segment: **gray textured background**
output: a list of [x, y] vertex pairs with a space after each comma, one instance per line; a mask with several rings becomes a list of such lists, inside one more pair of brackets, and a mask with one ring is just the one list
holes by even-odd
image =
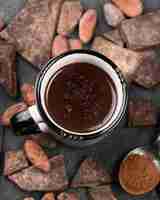
[[[107, 138], [103, 143], [97, 145], [86, 150], [79, 150], [64, 148], [67, 170], [69, 175], [72, 175], [78, 162], [85, 156], [91, 156], [96, 158], [102, 160], [109, 170], [115, 175], [120, 161], [127, 152], [133, 148], [140, 145], [149, 144], [155, 139], [156, 135], [155, 130], [151, 128], [137, 128], [133, 129], [125, 128], [125, 124], [121, 130], [117, 130], [111, 138]], [[38, 193], [27, 194], [21, 191], [15, 186], [2, 176], [0, 178], [0, 200], [20, 200], [27, 196], [32, 195], [38, 200], [42, 194]], [[25, 0], [0, 0], [0, 16], [2, 16], [7, 24], [8, 24], [14, 15], [24, 6]], [[19, 56], [18, 55], [17, 62], [17, 74], [20, 85], [24, 82], [34, 82], [37, 72], [33, 67]], [[157, 109], [159, 109], [160, 103], [160, 88], [158, 87], [152, 90], [146, 90], [134, 85], [132, 85], [129, 90], [130, 94], [130, 97], [134, 96], [151, 98], [153, 102], [157, 105]], [[125, 193], [118, 185], [116, 178], [113, 186], [113, 190], [114, 190], [118, 200], [158, 200], [158, 195], [157, 190], [143, 196], [136, 197], [132, 197]], [[81, 0], [83, 7], [96, 7], [98, 11], [99, 15], [99, 21], [97, 31], [97, 33], [106, 31], [110, 29], [105, 22], [103, 17], [102, 8], [103, 0]], [[16, 137], [10, 129], [6, 129], [5, 145], [5, 149], [8, 150], [21, 148], [25, 137]], [[11, 104], [16, 101], [7, 96], [2, 88], [0, 88], [0, 112], [4, 111], [7, 106]], [[145, 7], [145, 11], [153, 10], [160, 7], [160, 0], [144, 0]], [[84, 196], [82, 200], [85, 200]], [[2, 133], [2, 128], [0, 130]]]

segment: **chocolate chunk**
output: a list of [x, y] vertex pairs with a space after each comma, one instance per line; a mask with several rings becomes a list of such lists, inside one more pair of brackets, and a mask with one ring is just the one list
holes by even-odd
[[0, 83], [5, 89], [8, 93], [8, 94], [12, 96], [16, 96], [17, 92], [17, 86], [16, 69], [16, 51], [15, 46], [9, 43], [8, 42], [1, 39], [0, 40]]
[[4, 31], [8, 33], [4, 34], [2, 30], [2, 36], [8, 34], [13, 40], [14, 38], [14, 43], [16, 44], [18, 53], [20, 54], [35, 66], [40, 67], [40, 64], [47, 62], [50, 56], [52, 41], [56, 30], [56, 26], [58, 19], [59, 14], [61, 5], [63, 1], [63, 0], [28, 0], [25, 6], [17, 15]]
[[105, 55], [105, 56], [113, 61], [121, 71], [124, 76], [128, 81], [132, 81], [135, 74], [141, 62], [141, 55], [131, 50], [124, 48], [121, 47], [101, 37], [96, 37], [93, 43], [93, 49]]
[[9, 176], [9, 179], [22, 189], [28, 191], [57, 191], [62, 190], [66, 188], [68, 184], [68, 181], [65, 174], [64, 157], [63, 155], [57, 155], [59, 156], [55, 156], [50, 159], [51, 169], [48, 173], [43, 172], [35, 167], [33, 167], [33, 166], [23, 170], [20, 172], [16, 174]]
[[112, 190], [110, 185], [105, 185], [103, 186], [99, 186], [92, 189], [89, 189], [89, 196], [90, 198], [88, 199], [95, 200], [117, 200], [117, 199], [114, 194]]
[[106, 38], [108, 40], [109, 40], [115, 44], [122, 47], [124, 46], [124, 42], [123, 42], [122, 38], [118, 29], [116, 29], [103, 33], [103, 35], [102, 36]]
[[124, 20], [121, 24], [120, 27], [121, 32], [126, 43], [128, 48], [133, 49], [143, 49], [158, 45], [160, 44], [160, 10], [150, 13], [131, 19]]
[[143, 52], [140, 52], [140, 53], [142, 57], [142, 62], [138, 69], [136, 75], [135, 73], [134, 81], [138, 84], [146, 88], [150, 88], [157, 85], [160, 81], [159, 76], [160, 78], [160, 58], [159, 60], [160, 53], [160, 49], [157, 48], [153, 50], [147, 50]]
[[138, 100], [130, 100], [129, 103], [129, 109], [128, 114], [129, 126], [133, 127], [140, 126], [154, 126], [156, 124], [157, 120], [157, 116], [156, 107], [148, 100], [140, 100], [136, 99]]
[[62, 6], [61, 12], [60, 16], [57, 30], [58, 34], [65, 36], [66, 36], [71, 32], [73, 31], [76, 26], [77, 26], [79, 21], [82, 14], [82, 10], [83, 10], [80, 4], [80, 1], [78, 0], [68, 0], [70, 1], [65, 1]]
[[72, 183], [71, 184], [72, 187], [90, 187], [95, 186], [106, 183], [111, 183], [112, 181], [110, 174], [106, 171], [108, 170], [104, 168], [103, 167], [98, 161], [90, 159], [87, 159], [83, 161], [76, 175], [73, 179]]
[[28, 167], [29, 165], [23, 150], [17, 150], [19, 151], [12, 150], [14, 151], [9, 151], [5, 153], [5, 157], [4, 170], [4, 175], [10, 175], [18, 171]]

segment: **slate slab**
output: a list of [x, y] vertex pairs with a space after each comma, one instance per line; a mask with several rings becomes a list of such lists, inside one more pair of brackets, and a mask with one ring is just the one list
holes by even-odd
[[[102, 161], [106, 162], [111, 171], [116, 167], [123, 156], [130, 150], [140, 145], [150, 144], [156, 136], [156, 134], [152, 128], [135, 128], [131, 129], [126, 128], [119, 131], [115, 132], [111, 138], [107, 138], [100, 144], [94, 146], [88, 149], [80, 150], [74, 150], [69, 148], [65, 148], [65, 161], [67, 164], [68, 172], [71, 174], [72, 171], [74, 171], [74, 166], [77, 166], [77, 162], [85, 156], [91, 156], [96, 157]], [[43, 195], [39, 193], [27, 193], [20, 190], [13, 184], [3, 177], [0, 177], [0, 186], [1, 200], [9, 200], [14, 197], [15, 200], [21, 200], [25, 197], [33, 197], [37, 200]], [[24, 6], [25, 0], [0, 0], [0, 16], [4, 17], [6, 22], [9, 23], [14, 15]], [[18, 56], [17, 62], [18, 74], [18, 80], [20, 84], [27, 82], [34, 83], [37, 72], [30, 64], [30, 63]], [[103, 14], [101, 10], [103, 4], [103, 0], [81, 0], [82, 5], [86, 8], [97, 8], [98, 12], [99, 20], [98, 26], [97, 33], [105, 32], [112, 29], [106, 24], [104, 19]], [[151, 90], [147, 90], [138, 86], [132, 85], [131, 92], [134, 99], [136, 95], [141, 96], [150, 96], [155, 103], [160, 106], [160, 100], [159, 96], [160, 92], [159, 86]], [[10, 129], [6, 129], [6, 143], [5, 145], [7, 150], [21, 148], [25, 137], [16, 137]], [[119, 187], [115, 192], [117, 193], [119, 200], [157, 200], [157, 195], [155, 191], [142, 197], [133, 197], [123, 192]], [[0, 112], [4, 111], [7, 106], [15, 101], [8, 96], [0, 86]], [[160, 0], [144, 0], [145, 11], [151, 11], [160, 8]], [[85, 200], [85, 198], [82, 199]]]

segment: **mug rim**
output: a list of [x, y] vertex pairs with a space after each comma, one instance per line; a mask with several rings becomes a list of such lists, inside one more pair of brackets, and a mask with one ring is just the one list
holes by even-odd
[[[91, 138], [96, 137], [100, 134], [104, 133], [104, 130], [109, 133], [112, 130], [117, 126], [123, 117], [126, 110], [128, 99], [128, 87], [127, 83], [122, 74], [116, 65], [109, 59], [103, 55], [95, 51], [86, 49], [81, 49], [83, 50], [75, 50], [69, 51], [58, 56], [50, 59], [43, 67], [38, 76], [36, 80], [35, 89], [36, 87], [36, 103], [39, 111], [46, 124], [54, 131], [58, 134], [64, 136], [70, 136], [70, 138], [75, 138], [79, 137], [81, 139], [87, 139]], [[106, 63], [109, 64], [118, 76], [122, 86], [123, 98], [121, 108], [118, 114], [116, 119], [107, 127], [105, 129], [105, 124], [103, 125], [101, 130], [97, 129], [94, 134], [75, 134], [77, 133], [76, 131], [74, 135], [72, 132], [66, 132], [59, 127], [56, 126], [49, 118], [43, 108], [41, 100], [41, 89], [42, 83], [47, 72], [51, 67], [53, 65], [59, 60], [67, 56], [74, 54], [84, 54], [91, 55], [97, 57], [101, 59]]]

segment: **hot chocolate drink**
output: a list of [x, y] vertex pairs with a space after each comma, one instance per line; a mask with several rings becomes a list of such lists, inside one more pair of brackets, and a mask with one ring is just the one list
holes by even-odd
[[109, 120], [113, 113], [115, 109], [117, 102], [117, 97], [116, 88], [112, 80], [108, 74], [103, 70], [99, 67], [88, 63], [73, 63], [65, 66], [55, 73], [53, 77], [51, 78], [47, 87], [45, 97], [46, 107], [50, 116], [57, 124], [66, 129], [75, 132], [79, 132], [81, 133], [93, 131], [103, 126]]

